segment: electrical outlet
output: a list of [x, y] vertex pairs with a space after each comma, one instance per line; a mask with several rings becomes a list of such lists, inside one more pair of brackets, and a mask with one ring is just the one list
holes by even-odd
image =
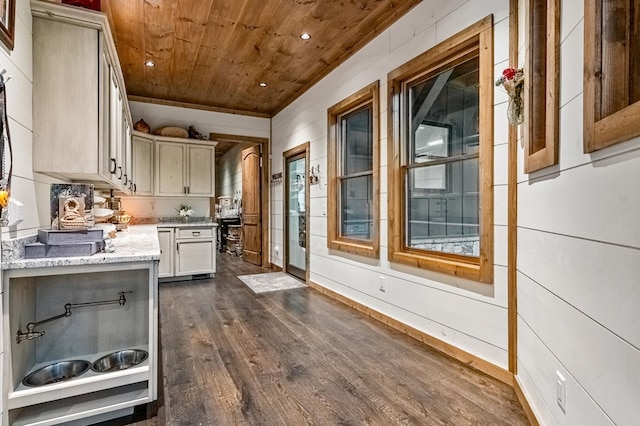
[[379, 291], [382, 292], [386, 292], [385, 285], [386, 277], [382, 276], [379, 276]]
[[566, 380], [562, 374], [558, 371], [556, 371], [556, 399], [558, 404], [564, 413], [566, 411]]

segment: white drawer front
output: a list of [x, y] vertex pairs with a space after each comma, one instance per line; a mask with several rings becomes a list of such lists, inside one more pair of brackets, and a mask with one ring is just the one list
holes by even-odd
[[177, 233], [177, 238], [209, 238], [214, 237], [214, 231], [212, 227], [204, 228], [199, 228], [192, 227], [188, 228], [178, 228]]

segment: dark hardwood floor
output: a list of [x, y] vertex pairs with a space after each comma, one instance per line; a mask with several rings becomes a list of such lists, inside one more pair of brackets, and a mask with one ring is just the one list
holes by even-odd
[[266, 271], [226, 255], [219, 255], [216, 279], [160, 284], [161, 381], [164, 385], [158, 403], [137, 409], [133, 416], [106, 423], [110, 425], [332, 425], [385, 425], [402, 424], [425, 425], [524, 425], [528, 423], [512, 389], [499, 381], [469, 368], [394, 330], [308, 288], [254, 295], [236, 276]]

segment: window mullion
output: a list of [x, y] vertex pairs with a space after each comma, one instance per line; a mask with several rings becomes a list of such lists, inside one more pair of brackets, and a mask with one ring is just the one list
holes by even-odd
[[360, 173], [355, 173], [347, 175], [340, 176], [340, 179], [346, 179], [359, 177], [363, 176], [372, 175], [373, 173], [372, 169], [367, 171], [359, 172]]
[[480, 153], [473, 153], [471, 154], [467, 154], [449, 157], [430, 160], [425, 162], [408, 164], [406, 165], [407, 169], [412, 169], [421, 167], [438, 165], [456, 162], [464, 160], [478, 158]]

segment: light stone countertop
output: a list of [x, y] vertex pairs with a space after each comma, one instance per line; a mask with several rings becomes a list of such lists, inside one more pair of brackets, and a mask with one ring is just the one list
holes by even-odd
[[118, 232], [116, 238], [111, 239], [116, 252], [110, 253], [99, 253], [89, 256], [24, 259], [2, 262], [2, 270], [15, 269], [40, 268], [62, 266], [92, 265], [131, 262], [140, 262], [151, 261], [160, 259], [160, 249], [156, 225], [135, 225], [128, 227], [128, 230]]

